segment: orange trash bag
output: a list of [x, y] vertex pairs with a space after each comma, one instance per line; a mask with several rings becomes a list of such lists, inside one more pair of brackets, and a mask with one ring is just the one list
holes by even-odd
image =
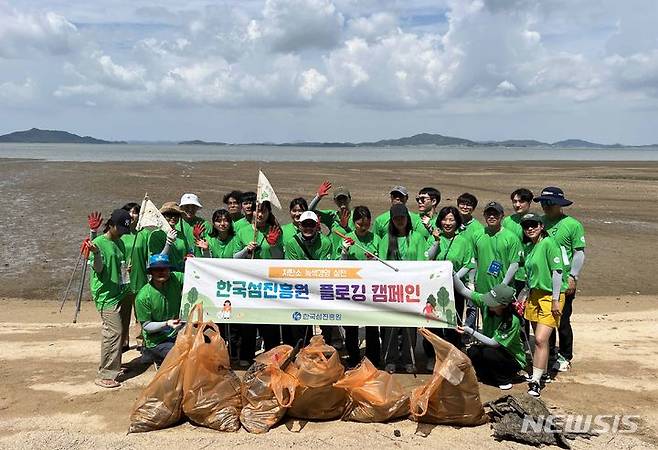
[[[203, 309], [201, 304], [196, 304], [189, 313], [187, 325], [178, 334], [174, 346], [169, 352], [153, 378], [133, 405], [130, 417], [129, 433], [151, 431], [165, 428], [179, 422], [181, 415], [181, 405], [183, 397], [183, 369], [185, 360], [203, 320]], [[197, 320], [192, 320], [196, 312]]]
[[300, 351], [295, 360], [285, 371], [299, 380], [299, 385], [296, 390], [293, 401], [288, 412], [290, 416], [301, 419], [314, 420], [326, 420], [341, 417], [345, 409], [347, 398], [345, 389], [332, 386], [344, 375], [344, 368], [340, 361], [339, 355], [335, 348], [325, 343], [322, 335], [312, 336], [309, 344]]
[[186, 357], [183, 379], [183, 396], [182, 411], [193, 423], [220, 431], [237, 432], [240, 427], [239, 415], [241, 407], [240, 380], [231, 368], [228, 350], [216, 324], [212, 322], [206, 322], [199, 331]]
[[265, 433], [279, 422], [284, 416], [294, 398], [295, 392], [298, 385], [298, 380], [283, 370], [294, 355], [294, 349], [288, 345], [280, 345], [256, 357], [255, 361], [245, 374], [242, 385], [242, 396], [243, 406], [240, 416], [240, 421], [246, 430], [251, 433]]
[[428, 383], [413, 390], [410, 403], [411, 417], [413, 421], [436, 424], [450, 424], [468, 426], [473, 426], [485, 424], [488, 420], [480, 399], [478, 381], [470, 360], [466, 355], [449, 343], [441, 339], [422, 327], [419, 332], [431, 343], [435, 351], [436, 359], [432, 378]]
[[347, 371], [342, 379], [334, 383], [334, 387], [344, 388], [347, 392], [348, 398], [347, 406], [341, 420], [363, 422], [382, 422], [399, 417], [408, 416], [409, 412], [409, 397], [401, 386], [395, 379], [392, 374], [378, 369], [370, 362], [368, 358], [364, 358], [360, 365], [354, 369]]

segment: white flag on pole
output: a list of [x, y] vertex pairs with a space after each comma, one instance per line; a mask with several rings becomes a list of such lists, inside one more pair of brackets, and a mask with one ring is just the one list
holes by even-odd
[[138, 222], [136, 228], [138, 230], [144, 229], [155, 230], [159, 229], [167, 233], [172, 229], [168, 222], [158, 209], [146, 195], [141, 206]]
[[281, 205], [277, 196], [275, 192], [270, 183], [262, 171], [259, 170], [258, 186], [257, 191], [257, 202], [261, 203], [264, 201], [268, 201], [274, 206], [279, 209], [281, 209]]

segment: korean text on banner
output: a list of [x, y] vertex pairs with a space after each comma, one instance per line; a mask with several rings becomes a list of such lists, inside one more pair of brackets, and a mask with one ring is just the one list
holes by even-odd
[[181, 312], [181, 318], [197, 303], [202, 303], [206, 319], [220, 323], [356, 325], [363, 326], [443, 327], [454, 327], [456, 323], [451, 262], [404, 261], [396, 262], [398, 273], [374, 261], [311, 261], [190, 258], [186, 264]]

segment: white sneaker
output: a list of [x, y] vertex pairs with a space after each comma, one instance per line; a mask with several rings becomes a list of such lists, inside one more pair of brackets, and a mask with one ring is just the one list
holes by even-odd
[[570, 361], [565, 358], [561, 355], [559, 355], [557, 360], [554, 366], [557, 371], [562, 372], [566, 372], [571, 368], [571, 364]]
[[507, 384], [499, 385], [499, 389], [504, 390], [509, 390], [514, 386], [510, 383]]
[[435, 358], [431, 358], [427, 360], [426, 367], [427, 371], [433, 372], [435, 364]]
[[394, 364], [386, 364], [385, 369], [385, 371], [392, 374], [395, 373], [396, 369], [396, 365]]

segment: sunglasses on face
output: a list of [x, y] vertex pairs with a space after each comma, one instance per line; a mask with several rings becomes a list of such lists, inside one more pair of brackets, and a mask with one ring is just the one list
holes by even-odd
[[432, 200], [431, 199], [431, 197], [427, 196], [417, 196], [416, 198], [416, 202], [420, 203], [424, 203], [424, 202]]
[[540, 223], [538, 222], [525, 222], [521, 224], [523, 230], [538, 228], [540, 225]]
[[163, 216], [167, 219], [171, 219], [175, 218], [176, 219], [180, 218], [180, 216], [179, 214], [167, 213], [163, 213]]

